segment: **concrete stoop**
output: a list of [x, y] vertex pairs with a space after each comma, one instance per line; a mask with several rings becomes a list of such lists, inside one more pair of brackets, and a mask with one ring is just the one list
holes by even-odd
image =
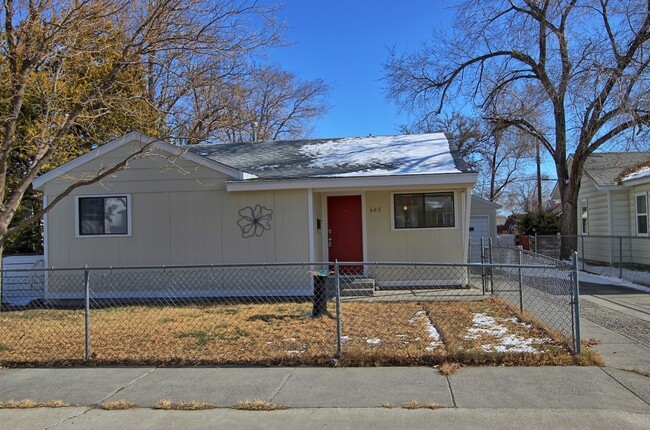
[[[376, 289], [375, 280], [371, 278], [356, 277], [340, 276], [341, 297], [364, 297], [373, 296]], [[328, 298], [332, 298], [336, 296], [336, 284], [332, 276], [327, 281], [327, 294]]]

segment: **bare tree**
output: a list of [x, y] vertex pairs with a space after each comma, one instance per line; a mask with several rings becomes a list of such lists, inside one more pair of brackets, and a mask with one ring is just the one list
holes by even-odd
[[210, 80], [202, 79], [203, 84], [192, 86], [190, 103], [186, 112], [185, 131], [189, 143], [198, 143], [214, 141], [240, 141], [290, 139], [306, 136], [310, 131], [311, 121], [325, 113], [327, 106], [325, 100], [329, 88], [322, 79], [302, 81], [290, 72], [282, 70], [276, 66], [263, 66], [244, 71], [237, 75], [220, 76]]
[[440, 115], [431, 115], [426, 113], [419, 119], [411, 124], [401, 126], [400, 131], [405, 134], [422, 133], [447, 132], [452, 136], [458, 154], [470, 165], [478, 169], [480, 164], [479, 160], [480, 150], [485, 145], [487, 137], [485, 131], [485, 123], [479, 118], [473, 117], [457, 112], [453, 112]]
[[[648, 42], [650, 38], [650, 0], [631, 0], [626, 2], [605, 0], [470, 0], [459, 4], [455, 35], [451, 37], [438, 36], [433, 44], [411, 55], [393, 56], [385, 63], [391, 97], [409, 106], [429, 109], [438, 112], [453, 97], [469, 97], [479, 106], [484, 106], [494, 99], [506, 94], [520, 97], [526, 106], [533, 107], [544, 114], [548, 128], [541, 128], [520, 109], [512, 111], [506, 107], [498, 113], [500, 120], [518, 128], [538, 140], [554, 160], [562, 203], [562, 234], [571, 235], [577, 232], [577, 199], [585, 161], [597, 149], [638, 139], [643, 126], [650, 124], [648, 64]], [[561, 257], [566, 258], [575, 246], [575, 241], [563, 239]], [[574, 152], [572, 164], [567, 166], [567, 156], [570, 151]]]
[[[221, 47], [222, 58], [234, 58], [239, 49], [247, 50], [271, 39], [267, 14], [259, 10], [256, 2], [244, 0], [84, 0], [77, 1], [44, 0], [4, 0], [0, 12], [0, 47], [2, 54], [0, 61], [0, 172], [1, 203], [0, 208], [0, 254], [6, 237], [37, 220], [62, 198], [76, 188], [95, 182], [125, 167], [131, 159], [146, 156], [147, 146], [131, 157], [97, 172], [96, 176], [73, 184], [46, 207], [13, 224], [14, 217], [22, 199], [35, 177], [71, 154], [78, 154], [87, 131], [112, 114], [118, 114], [123, 122], [138, 128], [152, 122], [151, 111], [154, 99], [158, 108], [176, 106], [185, 90], [173, 90], [174, 85], [184, 88], [186, 81], [172, 79], [182, 61], [210, 58], [216, 47]], [[24, 170], [18, 175], [11, 175], [12, 160], [17, 157], [25, 157]], [[260, 19], [261, 23], [245, 23], [247, 17]], [[165, 72], [169, 73], [168, 80], [161, 79]]]

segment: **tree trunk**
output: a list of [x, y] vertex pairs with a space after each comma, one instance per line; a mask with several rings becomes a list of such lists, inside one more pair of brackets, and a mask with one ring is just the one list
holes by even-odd
[[561, 242], [560, 251], [560, 259], [565, 260], [571, 258], [572, 253], [577, 250], [577, 192], [575, 196], [571, 196], [566, 193], [565, 198], [562, 204]]
[[564, 260], [570, 259], [573, 252], [577, 251], [578, 235], [578, 196], [580, 188], [581, 178], [586, 158], [580, 151], [575, 152], [570, 171], [567, 167], [565, 162], [563, 166], [558, 166], [558, 178], [567, 178], [564, 180], [557, 179], [560, 190], [562, 205], [562, 216], [560, 258]]

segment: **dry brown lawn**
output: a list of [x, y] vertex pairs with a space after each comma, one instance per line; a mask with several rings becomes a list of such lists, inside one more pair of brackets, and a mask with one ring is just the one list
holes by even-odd
[[[99, 365], [118, 364], [187, 365], [192, 364], [331, 365], [337, 354], [335, 315], [311, 318], [311, 303], [286, 302], [271, 304], [215, 304], [203, 306], [124, 306], [92, 310], [90, 326], [92, 363]], [[466, 364], [576, 364], [576, 359], [565, 348], [566, 339], [556, 333], [546, 331], [538, 324], [525, 324], [515, 319], [516, 313], [496, 297], [480, 301], [454, 301], [390, 302], [350, 301], [341, 304], [343, 341], [342, 345], [343, 355], [337, 359], [341, 365], [398, 365], [437, 364], [448, 362]], [[0, 313], [0, 365], [60, 365], [84, 363], [84, 315], [82, 310], [28, 310]], [[511, 334], [533, 339], [532, 346], [539, 352], [531, 353], [486, 351], [486, 345], [498, 344], [499, 338], [487, 332], [473, 338], [467, 334], [477, 313], [497, 319]], [[430, 328], [434, 326], [440, 336], [440, 342], [433, 341]], [[336, 307], [330, 302], [329, 309], [333, 313]]]

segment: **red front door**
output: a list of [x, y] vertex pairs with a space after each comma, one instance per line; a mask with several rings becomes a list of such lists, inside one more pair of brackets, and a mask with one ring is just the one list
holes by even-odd
[[[350, 196], [331, 196], [327, 198], [328, 228], [328, 251], [329, 261], [350, 262], [363, 262], [362, 216], [361, 209], [361, 195], [352, 195]], [[343, 274], [358, 274], [362, 273], [362, 266], [345, 266], [340, 269]]]

